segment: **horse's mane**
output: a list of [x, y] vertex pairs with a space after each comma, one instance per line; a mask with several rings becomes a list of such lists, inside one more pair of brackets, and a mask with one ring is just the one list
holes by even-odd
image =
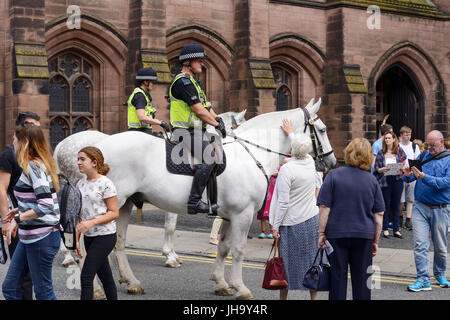
[[297, 108], [284, 111], [279, 111], [266, 113], [258, 115], [248, 120], [240, 125], [239, 127], [234, 130], [236, 134], [244, 132], [248, 130], [257, 129], [255, 128], [263, 129], [263, 128], [268, 130], [278, 128], [280, 127], [282, 119], [287, 118], [293, 121], [295, 120], [294, 116], [298, 116], [299, 121], [303, 119], [303, 113], [300, 108]]

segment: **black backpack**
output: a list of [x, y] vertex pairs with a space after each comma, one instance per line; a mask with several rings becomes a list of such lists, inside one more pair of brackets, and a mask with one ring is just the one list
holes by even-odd
[[71, 184], [67, 178], [63, 175], [59, 173], [59, 186], [60, 188], [57, 194], [60, 212], [60, 224], [63, 229], [61, 232], [61, 236], [67, 249], [72, 250], [76, 249], [76, 226], [79, 220], [79, 216], [82, 205], [82, 198], [81, 193], [77, 187]]

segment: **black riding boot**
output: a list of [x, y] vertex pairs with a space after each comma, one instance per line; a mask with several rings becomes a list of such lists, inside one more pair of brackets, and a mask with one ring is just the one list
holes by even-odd
[[[206, 203], [201, 200], [203, 192], [207, 184], [210, 175], [215, 165], [200, 164], [202, 165], [195, 165], [196, 169], [191, 190], [188, 201], [188, 214], [205, 213], [210, 213], [210, 206]], [[216, 204], [211, 207], [213, 212], [217, 210], [218, 206]]]

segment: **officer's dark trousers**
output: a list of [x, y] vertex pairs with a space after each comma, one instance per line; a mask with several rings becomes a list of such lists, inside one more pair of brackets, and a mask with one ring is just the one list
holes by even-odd
[[[204, 131], [199, 135], [200, 131], [195, 133], [191, 129], [190, 133], [191, 137], [191, 153], [194, 157], [194, 168], [195, 170], [193, 182], [188, 202], [189, 205], [196, 205], [201, 198], [203, 192], [205, 188], [210, 175], [215, 165], [213, 161], [214, 153], [210, 147], [210, 143], [204, 139]], [[201, 150], [201, 154], [197, 154], [200, 152]], [[213, 152], [208, 152], [210, 150]]]
[[328, 256], [331, 267], [331, 279], [329, 295], [329, 300], [346, 300], [348, 276], [348, 266], [350, 265], [351, 280], [352, 286], [353, 300], [371, 300], [370, 280], [368, 284], [369, 275], [368, 269], [372, 264], [372, 246], [373, 240], [358, 238], [340, 238], [336, 239], [328, 239], [335, 252]]
[[[32, 300], [33, 298], [33, 286], [32, 282], [31, 275], [32, 274], [28, 273], [25, 278], [22, 287], [22, 294], [23, 300]], [[17, 232], [15, 237], [11, 237], [11, 243], [8, 247], [8, 248], [10, 259], [12, 259], [14, 253], [16, 248], [19, 241], [19, 237], [18, 232]]]

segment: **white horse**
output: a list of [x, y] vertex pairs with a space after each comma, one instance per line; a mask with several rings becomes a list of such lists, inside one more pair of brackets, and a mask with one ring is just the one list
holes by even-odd
[[[121, 280], [128, 284], [127, 289], [129, 293], [140, 293], [145, 291], [135, 277], [129, 265], [124, 249], [127, 227], [133, 205], [129, 197], [138, 194], [146, 201], [166, 211], [183, 214], [187, 212], [187, 201], [192, 182], [192, 177], [172, 174], [166, 170], [165, 143], [162, 139], [136, 132], [124, 132], [107, 137], [95, 145], [101, 149], [111, 169], [108, 176], [115, 184], [118, 194], [120, 213], [117, 223], [118, 242], [115, 249]], [[231, 138], [223, 140], [229, 143], [223, 146], [227, 159], [227, 169], [217, 178], [218, 192], [218, 214], [224, 218], [216, 259], [211, 277], [216, 282], [215, 293], [219, 295], [232, 295], [232, 288], [236, 289], [236, 298], [241, 299], [252, 299], [253, 296], [242, 280], [242, 265], [247, 237], [254, 215], [263, 203], [268, 181], [253, 159], [257, 159], [267, 173], [275, 171], [281, 159], [281, 155], [246, 143], [249, 151], [247, 153], [241, 144]], [[263, 114], [249, 120], [235, 130], [236, 136], [284, 154], [288, 153], [290, 149], [289, 139], [281, 132], [280, 125], [284, 118], [291, 120], [296, 130], [303, 130], [305, 126], [305, 115], [303, 109], [299, 108], [286, 111]], [[321, 143], [322, 160], [328, 168], [335, 167], [336, 160], [327, 137], [325, 124], [316, 117], [321, 101], [314, 104], [310, 103], [306, 108], [313, 120], [317, 141]], [[233, 258], [230, 285], [224, 280], [224, 261], [231, 249]], [[151, 160], [152, 166], [146, 165]]]
[[[62, 141], [57, 145], [54, 151], [54, 157], [57, 162], [59, 169], [69, 180], [74, 185], [84, 176], [79, 171], [77, 164], [77, 159], [78, 151], [87, 146], [94, 145], [109, 136], [101, 132], [93, 130], [89, 130], [73, 134]], [[178, 215], [167, 211], [165, 218], [165, 231], [164, 242], [162, 252], [167, 259], [165, 263], [166, 267], [181, 267], [181, 260], [174, 250], [174, 235], [176, 228], [177, 219]], [[237, 127], [245, 121], [245, 116], [246, 110], [239, 112], [228, 112], [218, 115], [223, 119], [228, 135], [233, 129]], [[60, 250], [64, 256], [63, 264], [66, 268], [70, 265], [77, 265], [69, 250], [61, 243]], [[209, 132], [214, 130], [210, 125], [208, 127]]]

